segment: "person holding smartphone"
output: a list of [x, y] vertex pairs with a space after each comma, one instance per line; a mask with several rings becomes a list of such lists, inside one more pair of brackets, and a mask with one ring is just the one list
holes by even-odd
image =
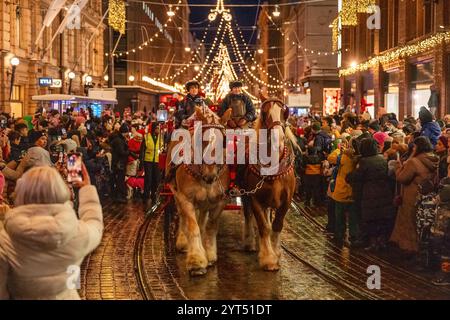
[[[5, 224], [9, 227], [0, 231], [0, 301], [9, 299], [16, 300], [79, 300], [80, 297], [75, 287], [67, 286], [68, 275], [66, 266], [72, 266], [79, 267], [84, 258], [100, 244], [104, 228], [102, 209], [96, 188], [92, 186], [85, 166], [82, 165], [82, 180], [73, 184], [79, 189], [79, 197], [78, 218], [71, 202], [70, 192], [61, 176], [56, 169], [49, 167], [39, 167], [33, 168], [26, 172], [16, 185], [14, 207], [5, 217]], [[33, 223], [23, 223], [23, 221], [32, 221]]]

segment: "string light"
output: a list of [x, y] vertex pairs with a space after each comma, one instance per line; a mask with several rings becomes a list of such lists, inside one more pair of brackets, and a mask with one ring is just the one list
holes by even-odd
[[439, 46], [444, 42], [446, 43], [450, 43], [450, 32], [443, 33], [438, 33], [431, 36], [423, 40], [419, 41], [414, 44], [406, 45], [389, 52], [377, 56], [364, 62], [357, 64], [345, 69], [341, 69], [339, 73], [339, 77], [347, 76], [351, 75], [355, 73], [368, 70], [375, 67], [379, 64], [386, 64], [393, 61], [404, 58], [410, 57], [418, 54], [425, 53]]
[[[161, 28], [149, 39], [143, 42], [139, 45], [132, 49], [128, 49], [128, 51], [118, 52], [114, 53], [113, 56], [118, 57], [122, 55], [129, 55], [130, 51], [134, 53], [137, 49], [143, 50], [139, 47], [147, 46], [148, 42], [152, 42], [157, 38], [159, 37], [159, 34], [163, 34], [165, 31], [165, 29]], [[170, 17], [169, 17], [164, 25], [166, 28], [168, 24], [168, 22], [172, 22], [174, 20]], [[125, 13], [124, 15], [124, 22], [123, 28], [125, 34]], [[182, 4], [182, 0], [178, 0], [178, 4]], [[123, 3], [123, 0], [109, 0], [112, 1], [122, 1]], [[180, 7], [176, 7], [175, 10], [178, 11]], [[125, 4], [124, 6], [124, 11], [125, 9]], [[109, 12], [111, 15], [111, 10]], [[171, 10], [173, 9], [168, 9]]]
[[277, 6], [279, 5], [275, 6], [275, 9], [272, 13], [273, 16], [277, 18], [281, 15], [281, 12], [279, 10], [279, 6]]
[[167, 13], [168, 16], [171, 17], [175, 16], [175, 12], [172, 10], [172, 5], [169, 5], [169, 11]]

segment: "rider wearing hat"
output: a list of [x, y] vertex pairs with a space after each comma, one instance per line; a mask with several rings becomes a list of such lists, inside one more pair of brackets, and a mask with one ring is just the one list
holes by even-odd
[[202, 99], [199, 93], [200, 89], [200, 85], [198, 81], [194, 80], [190, 80], [192, 81], [187, 82], [185, 86], [186, 90], [188, 93], [180, 104], [177, 112], [175, 116], [176, 120], [176, 126], [177, 128], [181, 126], [182, 121], [190, 117], [195, 111], [195, 106], [197, 105], [196, 100]]
[[256, 118], [256, 115], [253, 103], [249, 96], [242, 92], [243, 83], [239, 81], [234, 81], [230, 83], [230, 92], [223, 100], [219, 116], [222, 116], [230, 107], [232, 110], [232, 115], [230, 119], [227, 124], [231, 129], [238, 128], [245, 128], [249, 122], [253, 122]]

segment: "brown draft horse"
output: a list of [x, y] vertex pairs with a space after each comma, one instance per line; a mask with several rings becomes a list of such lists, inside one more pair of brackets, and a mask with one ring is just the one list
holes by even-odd
[[255, 237], [252, 214], [256, 221], [259, 232], [259, 264], [265, 271], [276, 271], [280, 269], [279, 261], [281, 254], [280, 234], [282, 230], [285, 216], [290, 206], [294, 194], [296, 181], [293, 168], [294, 156], [292, 147], [295, 138], [289, 128], [285, 126], [289, 113], [287, 107], [278, 99], [268, 99], [261, 104], [261, 113], [255, 123], [255, 128], [260, 135], [259, 129], [267, 129], [269, 137], [272, 130], [278, 130], [280, 139], [279, 148], [280, 160], [277, 174], [270, 176], [260, 176], [260, 165], [248, 165], [245, 174], [245, 189], [255, 192], [243, 197], [243, 202], [245, 219], [244, 240], [246, 249], [252, 251], [256, 249]]
[[[230, 182], [229, 171], [226, 164], [203, 164], [198, 165], [192, 164], [180, 165], [176, 170], [175, 181], [169, 183], [170, 188], [173, 193], [180, 220], [176, 244], [177, 250], [187, 252], [186, 263], [187, 270], [193, 276], [206, 274], [208, 266], [212, 266], [217, 260], [217, 250], [216, 239], [220, 215], [226, 205], [226, 191]], [[214, 114], [204, 112], [200, 108], [196, 108], [195, 119], [202, 121], [203, 129], [213, 126], [224, 129], [223, 122]], [[230, 112], [223, 116], [229, 118]], [[174, 147], [170, 146], [168, 152]]]

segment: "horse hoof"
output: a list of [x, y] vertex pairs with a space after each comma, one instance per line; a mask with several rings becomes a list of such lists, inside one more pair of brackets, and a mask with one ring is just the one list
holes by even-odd
[[188, 251], [187, 248], [188, 247], [177, 247], [176, 250], [177, 248], [177, 252], [182, 253], [186, 253]]
[[211, 261], [208, 262], [208, 267], [212, 267], [218, 262], [215, 260]]
[[267, 264], [263, 266], [263, 270], [265, 271], [274, 272], [279, 271], [280, 267], [278, 263], [269, 263], [271, 264]]
[[195, 268], [197, 269], [193, 269], [189, 270], [190, 277], [191, 276], [202, 276], [206, 274], [207, 273], [207, 269], [205, 268]]
[[247, 244], [245, 245], [244, 246], [244, 250], [247, 252], [257, 252], [256, 245], [251, 245]]

